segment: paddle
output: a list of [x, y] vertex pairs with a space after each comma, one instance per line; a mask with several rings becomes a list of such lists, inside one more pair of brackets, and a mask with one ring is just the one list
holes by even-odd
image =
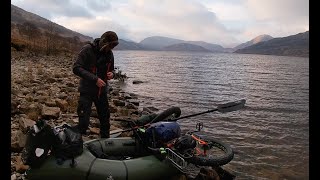
[[[244, 107], [246, 100], [244, 99], [242, 99], [237, 101], [231, 102], [229, 102], [224, 104], [218, 105], [218, 107], [214, 109], [203, 112], [198, 113], [185, 116], [179, 117], [180, 118], [170, 119], [166, 121], [175, 121], [186, 118], [197, 116], [203, 114], [209, 113], [217, 111], [222, 113], [234, 111], [238, 110]], [[117, 132], [117, 133], [130, 131], [136, 129], [141, 128], [147, 126], [145, 125], [143, 126], [139, 126], [124, 130], [120, 131]], [[114, 134], [116, 133], [110, 133], [110, 135]]]
[[123, 129], [117, 129], [110, 131], [109, 135], [110, 133], [110, 138], [114, 138], [120, 136], [123, 131]]
[[241, 99], [241, 100], [236, 101], [223, 104], [219, 105], [218, 106], [217, 108], [210, 110], [206, 110], [208, 111], [198, 113], [185, 116], [180, 117], [175, 119], [169, 120], [167, 121], [175, 121], [186, 118], [197, 116], [203, 114], [209, 113], [217, 111], [222, 113], [234, 111], [238, 110], [244, 107], [244, 105], [246, 101], [245, 99]]

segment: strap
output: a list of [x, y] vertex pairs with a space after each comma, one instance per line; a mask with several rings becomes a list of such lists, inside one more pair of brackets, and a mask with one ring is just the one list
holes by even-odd
[[151, 132], [152, 130], [152, 142], [153, 140], [152, 145], [154, 149], [156, 146], [156, 141], [155, 132], [155, 128], [152, 128]]
[[92, 167], [94, 163], [97, 159], [96, 157], [90, 164], [89, 169], [87, 172], [86, 177], [85, 179], [88, 180], [88, 178], [90, 174]]
[[[107, 63], [107, 69], [104, 80], [106, 83], [108, 80], [107, 73], [109, 72], [111, 63], [110, 61], [108, 62]], [[99, 87], [98, 94], [98, 98], [100, 98], [101, 93], [101, 89], [103, 88]]]
[[74, 158], [73, 156], [70, 164], [70, 167], [74, 168], [76, 166], [76, 162]]
[[107, 64], [107, 71], [106, 72], [104, 81], [107, 82], [108, 78], [107, 77], [107, 73], [110, 71], [111, 61], [108, 61]]
[[123, 161], [122, 161], [125, 168], [126, 174], [126, 178], [124, 179], [128, 180], [128, 168], [125, 162]]

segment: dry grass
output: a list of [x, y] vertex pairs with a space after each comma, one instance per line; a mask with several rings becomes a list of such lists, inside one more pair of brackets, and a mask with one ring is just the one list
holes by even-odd
[[[68, 54], [77, 52], [83, 46], [85, 42], [70, 42], [70, 38], [63, 37], [56, 34], [51, 34], [52, 37], [48, 37], [48, 34], [44, 34], [40, 32], [37, 36], [30, 38], [25, 34], [19, 34], [19, 32], [15, 33], [11, 33], [11, 47], [12, 47], [18, 51], [26, 51], [30, 53], [34, 56], [36, 56], [40, 54], [49, 55]], [[17, 29], [13, 29], [10, 31], [15, 32], [16, 30]]]

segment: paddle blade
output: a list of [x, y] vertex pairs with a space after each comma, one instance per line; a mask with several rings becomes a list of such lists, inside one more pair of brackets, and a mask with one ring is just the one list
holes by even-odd
[[114, 138], [120, 136], [123, 131], [123, 129], [116, 129], [111, 131], [110, 132], [110, 138]]
[[246, 100], [244, 99], [239, 100], [234, 102], [225, 103], [227, 104], [222, 104], [217, 107], [218, 111], [222, 113], [234, 111], [238, 110], [244, 107]]

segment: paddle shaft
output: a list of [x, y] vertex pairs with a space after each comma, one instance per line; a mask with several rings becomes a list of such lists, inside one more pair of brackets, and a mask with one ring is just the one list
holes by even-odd
[[227, 112], [237, 110], [243, 107], [245, 103], [245, 100], [243, 99], [238, 101], [232, 102], [231, 102], [224, 104], [220, 105], [216, 108], [211, 110], [206, 110], [208, 111], [198, 113], [185, 116], [170, 120], [173, 121], [174, 121], [186, 118], [197, 116], [203, 114], [209, 113], [217, 111], [222, 112]]
[[203, 112], [198, 113], [185, 116], [174, 119], [171, 121], [176, 121], [182, 119], [196, 116], [207, 113], [211, 113], [212, 112], [220, 110], [217, 108], [216, 109], [210, 110]]

